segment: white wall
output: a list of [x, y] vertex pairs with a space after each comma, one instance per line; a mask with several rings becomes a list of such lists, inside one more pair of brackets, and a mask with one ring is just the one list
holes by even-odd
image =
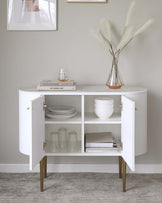
[[[130, 0], [112, 0], [107, 4], [66, 3], [66, 0], [58, 0], [58, 31], [42, 32], [25, 32], [7, 31], [6, 27], [7, 17], [6, 0], [1, 0], [0, 3], [0, 94], [0, 164], [27, 163], [28, 158], [18, 152], [18, 88], [23, 87], [36, 86], [39, 81], [43, 79], [56, 79], [59, 67], [65, 68], [68, 74], [79, 84], [105, 84], [111, 65], [111, 57], [98, 41], [90, 35], [89, 29], [96, 26], [100, 18], [105, 17], [110, 19], [121, 29], [125, 20], [126, 12], [129, 6]], [[162, 4], [162, 0], [137, 0], [137, 7], [132, 20], [136, 28], [142, 24], [150, 17], [156, 18], [153, 26], [135, 40], [123, 53], [120, 57], [119, 67], [126, 85], [132, 83], [141, 85], [148, 88], [148, 153], [137, 158], [137, 163], [148, 164], [162, 164], [162, 84], [161, 80], [162, 72], [162, 11], [161, 13]], [[83, 163], [96, 164], [117, 163], [117, 158], [86, 158], [58, 158], [54, 159], [54, 163]]]

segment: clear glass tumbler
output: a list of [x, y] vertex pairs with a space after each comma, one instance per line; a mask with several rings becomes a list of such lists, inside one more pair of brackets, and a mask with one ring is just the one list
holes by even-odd
[[76, 131], [71, 131], [70, 133], [69, 131], [68, 138], [68, 151], [71, 152], [77, 152], [78, 150], [78, 136]]
[[60, 128], [58, 131], [58, 138], [59, 148], [61, 152], [67, 152], [67, 129], [65, 128]]
[[51, 144], [51, 150], [49, 151], [54, 152], [58, 152], [59, 148], [58, 134], [58, 132], [52, 132], [51, 135], [51, 141], [50, 146]]

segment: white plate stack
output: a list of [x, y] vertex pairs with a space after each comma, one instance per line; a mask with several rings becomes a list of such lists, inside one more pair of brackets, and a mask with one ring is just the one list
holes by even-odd
[[69, 118], [74, 117], [77, 113], [76, 109], [74, 107], [66, 106], [57, 106], [53, 105], [53, 106], [48, 107], [46, 113], [46, 117], [56, 119], [65, 119]]
[[108, 97], [99, 97], [95, 99], [94, 108], [95, 114], [101, 119], [106, 119], [110, 117], [113, 113], [114, 109], [114, 100], [112, 98]]

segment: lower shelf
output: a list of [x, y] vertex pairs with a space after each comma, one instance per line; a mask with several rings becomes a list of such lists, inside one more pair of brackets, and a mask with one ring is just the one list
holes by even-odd
[[82, 157], [87, 156], [121, 156], [121, 150], [111, 149], [104, 153], [89, 153], [85, 152], [81, 153], [47, 153], [44, 155], [49, 156], [84, 156]]

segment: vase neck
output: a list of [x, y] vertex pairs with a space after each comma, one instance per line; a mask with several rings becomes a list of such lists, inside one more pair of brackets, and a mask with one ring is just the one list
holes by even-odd
[[118, 65], [119, 56], [115, 56], [117, 57], [113, 57], [113, 59], [112, 66], [116, 67], [117, 69]]

